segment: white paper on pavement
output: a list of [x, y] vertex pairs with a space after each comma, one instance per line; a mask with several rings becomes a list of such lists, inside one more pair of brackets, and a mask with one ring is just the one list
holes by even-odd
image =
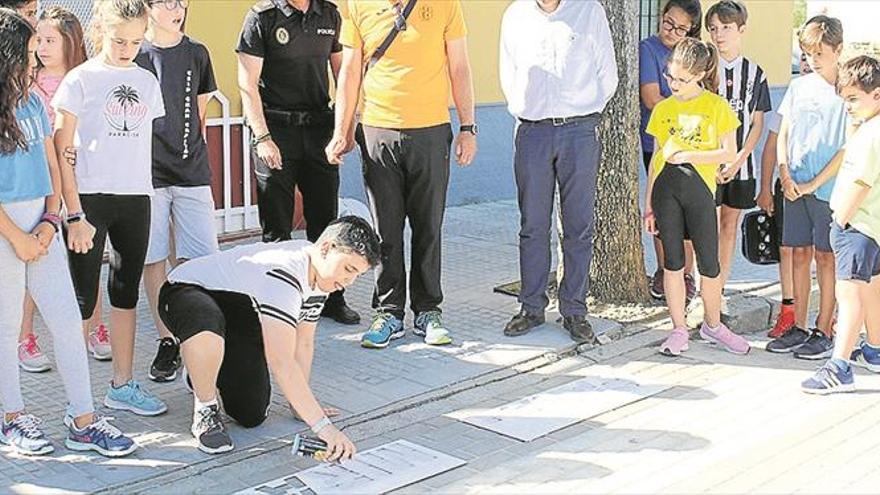
[[639, 379], [633, 376], [614, 371], [603, 371], [567, 384], [490, 409], [465, 409], [446, 414], [446, 416], [523, 441], [530, 441], [576, 423], [667, 390], [671, 385], [641, 383]]
[[344, 493], [384, 493], [422, 480], [466, 464], [465, 461], [405, 440], [398, 440], [357, 454], [353, 459], [340, 463], [328, 463], [305, 470], [294, 475], [318, 495]]

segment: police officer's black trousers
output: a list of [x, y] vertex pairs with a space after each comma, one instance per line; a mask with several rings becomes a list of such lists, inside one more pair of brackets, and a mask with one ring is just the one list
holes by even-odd
[[[280, 150], [282, 158], [281, 170], [271, 169], [252, 152], [252, 156], [257, 184], [257, 197], [263, 242], [283, 241], [291, 239], [295, 205], [295, 186], [299, 187], [303, 201], [303, 214], [307, 224], [306, 232], [308, 240], [314, 242], [330, 222], [338, 217], [338, 191], [340, 182], [338, 166], [329, 164], [324, 151], [332, 135], [332, 126], [301, 127], [278, 124], [270, 121], [268, 127], [274, 141]], [[340, 296], [341, 292], [330, 296], [333, 301]]]
[[375, 270], [376, 282], [372, 303], [374, 308], [403, 317], [407, 298], [407, 279], [404, 261], [404, 225], [408, 218], [412, 233], [410, 286], [411, 308], [416, 314], [426, 311], [438, 310], [443, 298], [441, 286], [441, 233], [449, 175], [449, 157], [453, 134], [449, 124], [425, 128], [398, 130], [359, 126], [356, 135], [362, 158], [365, 185], [371, 210], [381, 241], [381, 265]]

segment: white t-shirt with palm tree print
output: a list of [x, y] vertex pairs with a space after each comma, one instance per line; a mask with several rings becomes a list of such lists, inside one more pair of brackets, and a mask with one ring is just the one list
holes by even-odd
[[135, 65], [123, 68], [109, 65], [96, 57], [71, 70], [63, 79], [52, 101], [52, 105], [56, 112], [65, 111], [77, 117], [77, 131], [76, 144], [78, 151], [75, 172], [80, 194], [101, 194], [152, 195], [152, 148], [153, 120], [166, 115], [160, 85], [152, 73]]

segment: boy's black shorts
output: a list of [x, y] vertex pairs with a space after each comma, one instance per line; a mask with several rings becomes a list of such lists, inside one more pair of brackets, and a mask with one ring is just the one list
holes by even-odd
[[727, 183], [717, 185], [715, 201], [717, 206], [725, 205], [731, 208], [743, 210], [751, 209], [756, 206], [756, 179], [738, 180], [735, 179]]
[[173, 335], [182, 343], [196, 335], [205, 332], [213, 333], [224, 339], [224, 356], [216, 382], [226, 414], [245, 427], [253, 427], [262, 423], [266, 418], [271, 397], [270, 377], [266, 360], [260, 319], [249, 296], [241, 293], [209, 290], [197, 285], [166, 282], [160, 290], [158, 308], [160, 317]]

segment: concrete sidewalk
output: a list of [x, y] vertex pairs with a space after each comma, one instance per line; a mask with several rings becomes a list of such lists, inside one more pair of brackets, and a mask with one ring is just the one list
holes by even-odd
[[[371, 441], [398, 439], [390, 432], [377, 440], [369, 425], [380, 418], [408, 416], [390, 412], [415, 409], [448, 396], [479, 390], [485, 385], [514, 378], [526, 371], [546, 365], [553, 357], [574, 351], [574, 345], [560, 325], [553, 323], [558, 315], [549, 313], [547, 324], [524, 337], [512, 339], [503, 336], [500, 329], [518, 308], [515, 298], [491, 293], [494, 285], [518, 279], [517, 233], [519, 221], [515, 201], [504, 201], [448, 208], [444, 244], [445, 318], [456, 340], [453, 346], [431, 349], [411, 334], [382, 351], [362, 350], [357, 343], [364, 326], [346, 327], [322, 320], [319, 329], [312, 386], [322, 403], [343, 410], [342, 424], [351, 425], [352, 431], [368, 428], [356, 436]], [[185, 476], [193, 486], [178, 486], [175, 492], [213, 486], [212, 492], [230, 491], [268, 480], [238, 473], [227, 479], [207, 473], [229, 466], [256, 464], [264, 453], [269, 460], [305, 425], [293, 419], [285, 400], [276, 392], [267, 422], [260, 428], [248, 430], [232, 425], [231, 430], [237, 449], [232, 455], [213, 457], [198, 452], [189, 431], [193, 399], [180, 382], [154, 385], [145, 376], [156, 349], [154, 326], [142, 298], [138, 311], [139, 323], [135, 367], [137, 379], [168, 403], [169, 413], [156, 418], [142, 418], [126, 413], [114, 414], [121, 429], [134, 435], [142, 448], [130, 458], [114, 460], [66, 451], [61, 442], [65, 433], [61, 420], [66, 401], [57, 370], [38, 375], [24, 374], [22, 384], [30, 411], [45, 419], [44, 428], [56, 444], [56, 453], [43, 459], [25, 459], [3, 452], [0, 456], [0, 492], [81, 491], [147, 489], [155, 479], [171, 480]], [[754, 267], [738, 257], [732, 284], [744, 288], [767, 285], [776, 277], [774, 267]], [[93, 391], [98, 404], [102, 401], [111, 373], [111, 364], [91, 361]], [[370, 280], [361, 280], [347, 294], [348, 300], [367, 320], [369, 313]], [[593, 323], [597, 330], [621, 337], [618, 323], [598, 320]], [[614, 344], [590, 351], [603, 359], [613, 354]], [[37, 330], [44, 348], [52, 354], [48, 332]], [[627, 341], [642, 342], [638, 336]]]

